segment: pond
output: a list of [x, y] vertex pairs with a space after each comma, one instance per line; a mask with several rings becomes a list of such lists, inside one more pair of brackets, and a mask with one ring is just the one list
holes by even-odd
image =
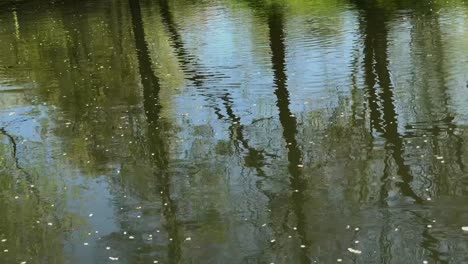
[[409, 1], [331, 0], [140, 0], [26, 1], [0, 3], [0, 151], [0, 263], [395, 263], [468, 263], [468, 206], [468, 42], [468, 2], [460, 0]]

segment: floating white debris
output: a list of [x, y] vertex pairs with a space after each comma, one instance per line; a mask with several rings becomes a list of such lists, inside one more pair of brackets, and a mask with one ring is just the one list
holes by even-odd
[[92, 217], [93, 215], [93, 213], [91, 213], [87, 216]]
[[293, 230], [297, 230], [297, 227], [293, 227]]
[[51, 226], [54, 224], [50, 222], [49, 221], [48, 225]]
[[428, 261], [427, 260], [423, 260], [423, 264], [428, 264]]
[[14, 199], [19, 199], [19, 196], [15, 196]]
[[22, 261], [22, 262], [19, 263], [21, 264], [26, 264], [27, 262], [26, 261]]
[[6, 239], [2, 239], [1, 242], [6, 242], [8, 240]]
[[187, 241], [191, 241], [191, 237], [187, 237], [185, 240]]
[[358, 244], [360, 242], [357, 240], [353, 242], [356, 244]]
[[357, 231], [361, 230], [357, 227], [353, 230]]
[[432, 228], [432, 225], [427, 225], [427, 228]]
[[337, 262], [342, 262], [342, 259], [337, 259]]
[[117, 257], [109, 257], [110, 260], [114, 261], [118, 261], [120, 259]]
[[8, 252], [10, 251], [7, 249], [6, 248], [3, 252], [7, 253]]
[[86, 242], [84, 242], [83, 245], [87, 246], [90, 245]]
[[468, 226], [464, 226], [463, 228], [462, 226], [462, 230], [466, 232], [468, 232]]
[[269, 241], [272, 243], [275, 243], [276, 241], [277, 240], [273, 239]]
[[297, 167], [302, 168], [305, 166], [301, 164], [298, 164]]
[[111, 248], [110, 247], [106, 247], [106, 250], [110, 250]]
[[304, 245], [299, 246], [302, 248], [303, 248], [307, 247]]
[[261, 225], [263, 226], [261, 227], [264, 227], [268, 224], [265, 223]]
[[134, 239], [134, 236], [129, 236], [129, 239]]
[[348, 248], [348, 251], [354, 254], [362, 254], [362, 251], [356, 249], [350, 248]]
[[152, 262], [154, 263], [160, 263], [156, 260], [154, 261]]

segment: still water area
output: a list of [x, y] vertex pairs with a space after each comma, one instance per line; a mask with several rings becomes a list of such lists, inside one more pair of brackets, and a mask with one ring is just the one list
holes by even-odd
[[468, 207], [468, 102], [468, 2], [460, 0], [407, 1], [403, 0], [140, 0], [26, 1], [0, 2], [0, 226], [0, 264], [123, 263], [243, 263], [398, 263], [468, 263]]

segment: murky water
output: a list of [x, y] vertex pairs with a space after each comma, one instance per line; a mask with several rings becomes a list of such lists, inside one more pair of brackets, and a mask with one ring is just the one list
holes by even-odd
[[439, 1], [293, 0], [252, 1], [208, 0], [92, 0], [88, 1], [27, 1], [0, 4], [0, 263], [396, 263], [468, 263], [468, 233], [461, 228], [468, 225], [468, 81], [468, 3], [460, 0]]

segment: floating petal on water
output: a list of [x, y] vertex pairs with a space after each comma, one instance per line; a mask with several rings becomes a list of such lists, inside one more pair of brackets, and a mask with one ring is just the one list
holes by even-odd
[[348, 248], [348, 251], [355, 254], [362, 254], [362, 251], [356, 249], [350, 248]]

